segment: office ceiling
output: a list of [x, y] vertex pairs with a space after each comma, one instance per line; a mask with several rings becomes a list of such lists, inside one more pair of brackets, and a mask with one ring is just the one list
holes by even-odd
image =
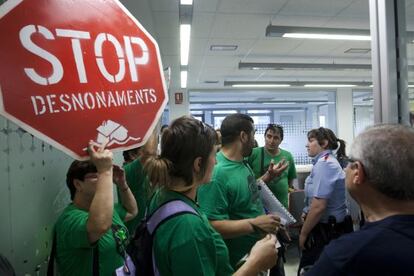
[[[253, 70], [239, 69], [239, 62], [260, 62], [303, 63], [371, 64], [371, 53], [348, 53], [347, 50], [354, 48], [370, 49], [370, 41], [321, 40], [265, 37], [265, 29], [269, 22], [273, 25], [362, 29], [369, 29], [369, 0], [206, 0], [194, 0], [187, 88], [191, 92], [215, 92], [214, 96], [221, 98], [220, 93], [239, 90], [224, 85], [224, 81], [338, 81], [371, 82], [371, 70], [331, 70], [299, 69], [269, 70]], [[148, 0], [148, 9], [152, 16], [153, 30], [149, 30], [158, 42], [164, 67], [172, 67], [171, 86], [174, 90], [180, 87], [179, 24], [179, 0]], [[237, 49], [233, 51], [213, 51], [209, 48], [213, 45], [236, 45]], [[406, 0], [406, 10], [408, 14], [414, 14], [414, 0]], [[408, 18], [408, 28], [414, 30], [414, 19]], [[414, 45], [409, 45], [408, 53], [414, 54]], [[126, 3], [127, 7], [133, 10], [132, 4]]]

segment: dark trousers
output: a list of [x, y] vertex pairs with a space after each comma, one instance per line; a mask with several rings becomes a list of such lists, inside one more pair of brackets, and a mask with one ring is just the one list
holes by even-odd
[[302, 252], [298, 270], [298, 275], [300, 275], [301, 269], [311, 266], [317, 261], [322, 252], [324, 248], [329, 242], [327, 236], [321, 228], [320, 224], [317, 224], [312, 230], [307, 239], [305, 243], [305, 248]]
[[352, 232], [352, 220], [348, 215], [344, 221], [345, 222], [337, 223], [333, 225], [322, 223], [318, 223], [312, 230], [307, 239], [305, 243], [305, 248], [302, 252], [298, 270], [298, 275], [300, 275], [300, 269], [312, 266], [318, 259], [322, 252], [324, 248], [330, 241], [339, 237], [344, 234]]
[[278, 249], [278, 259], [276, 265], [270, 269], [270, 276], [285, 276], [284, 263], [284, 247], [282, 246], [283, 249]]

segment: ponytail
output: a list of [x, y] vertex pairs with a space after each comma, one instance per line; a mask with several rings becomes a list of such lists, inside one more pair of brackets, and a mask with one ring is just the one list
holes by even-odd
[[345, 141], [341, 139], [338, 138], [337, 140], [339, 144], [339, 147], [336, 153], [337, 159], [343, 159], [347, 157], [346, 155], [345, 148], [346, 148]]
[[169, 172], [171, 167], [172, 167], [172, 163], [168, 159], [162, 158], [159, 156], [150, 156], [145, 163], [144, 168], [147, 174], [148, 178], [151, 183], [152, 187], [162, 187], [169, 188], [171, 184]]

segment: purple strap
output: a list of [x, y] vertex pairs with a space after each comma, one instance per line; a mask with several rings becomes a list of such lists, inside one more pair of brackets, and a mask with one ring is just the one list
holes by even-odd
[[[170, 217], [176, 214], [185, 212], [192, 213], [198, 215], [196, 211], [190, 206], [184, 202], [180, 200], [173, 200], [163, 205], [153, 213], [147, 223], [147, 228], [148, 232], [152, 235], [154, 231], [161, 222]], [[152, 250], [152, 254], [153, 266], [154, 275], [158, 276], [160, 275], [157, 267], [156, 266], [155, 261], [154, 250]]]

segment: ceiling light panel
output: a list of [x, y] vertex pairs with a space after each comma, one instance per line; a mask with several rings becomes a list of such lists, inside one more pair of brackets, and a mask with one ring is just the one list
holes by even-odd
[[183, 5], [192, 5], [193, 4], [193, 0], [180, 0], [180, 4]]
[[180, 53], [181, 65], [184, 66], [188, 65], [189, 53], [190, 43], [191, 25], [189, 24], [181, 24], [180, 27]]
[[316, 87], [325, 88], [329, 88], [346, 87], [354, 87], [357, 85], [353, 84], [343, 84], [339, 83], [335, 84], [319, 84], [315, 83], [317, 84], [305, 84], [304, 87], [310, 87], [318, 88]]
[[278, 62], [272, 63], [248, 62], [239, 62], [239, 69], [260, 70], [328, 70], [332, 71], [339, 70], [337, 71], [346, 70], [371, 70], [371, 64], [347, 64], [325, 63], [276, 63]]
[[324, 39], [347, 40], [357, 40], [370, 41], [370, 35], [369, 30], [352, 29], [334, 28], [327, 28], [305, 27], [283, 26], [268, 25], [265, 32], [266, 36], [275, 37], [303, 38], [314, 39]]
[[253, 83], [251, 84], [235, 84], [231, 85], [232, 87], [245, 88], [268, 88], [285, 87], [290, 87], [290, 84], [264, 84], [256, 83], [258, 84]]
[[181, 88], [186, 88], [187, 86], [187, 76], [188, 72], [186, 71], [181, 71]]
[[354, 35], [346, 35], [330, 34], [310, 33], [286, 33], [282, 35], [282, 37], [286, 38], [290, 38], [311, 39], [318, 39], [339, 40], [346, 40], [365, 41], [370, 41], [372, 37], [368, 36]]
[[372, 82], [364, 82], [344, 81], [340, 82], [308, 81], [224, 81], [224, 86], [229, 86], [241, 88], [262, 88], [293, 87], [322, 88], [328, 88], [349, 87], [368, 87]]

